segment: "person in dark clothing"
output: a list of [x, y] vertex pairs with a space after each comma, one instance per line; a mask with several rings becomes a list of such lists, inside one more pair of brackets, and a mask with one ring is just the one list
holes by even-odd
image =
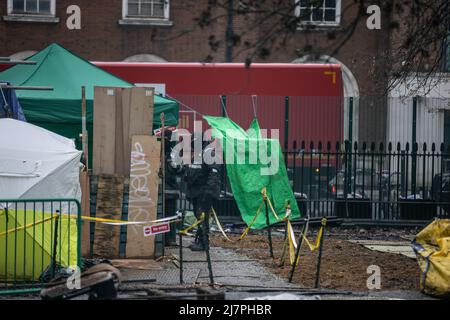
[[[165, 169], [165, 177], [166, 189], [171, 190], [179, 190], [179, 183], [177, 177], [182, 171], [182, 166], [176, 163], [174, 158], [172, 154], [173, 147], [171, 142], [172, 136], [172, 130], [165, 130], [164, 135], [164, 147], [165, 155], [164, 153]], [[159, 176], [162, 176], [161, 172]]]
[[[191, 164], [186, 166], [184, 179], [187, 185], [186, 197], [192, 201], [196, 218], [199, 219], [202, 213], [206, 215], [204, 224], [198, 226], [196, 236], [196, 241], [190, 248], [194, 251], [201, 251], [205, 250], [205, 233], [209, 234], [209, 216], [212, 206], [213, 199], [220, 197], [220, 187], [221, 183], [220, 166], [216, 164], [207, 164], [203, 160], [201, 164]], [[205, 147], [204, 152], [214, 152], [214, 149], [209, 150]]]
[[[180, 164], [176, 163], [173, 153], [172, 132], [171, 130], [165, 130], [162, 142], [164, 145], [164, 177], [162, 167], [160, 167], [159, 176], [160, 178], [164, 178], [165, 184], [165, 190], [164, 195], [165, 203], [164, 207], [167, 215], [174, 215], [177, 207], [177, 200], [179, 196], [180, 181], [179, 176], [182, 172], [183, 168]], [[176, 235], [175, 228], [171, 228], [170, 232], [166, 233], [164, 236], [166, 246], [176, 246]]]

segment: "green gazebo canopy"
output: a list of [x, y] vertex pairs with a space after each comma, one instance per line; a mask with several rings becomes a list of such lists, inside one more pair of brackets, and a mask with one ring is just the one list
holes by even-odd
[[[132, 87], [134, 85], [117, 77], [94, 65], [57, 44], [52, 44], [26, 60], [37, 62], [36, 65], [17, 65], [0, 73], [0, 81], [9, 81], [12, 85], [23, 86], [47, 86], [52, 87], [54, 91], [28, 90], [18, 90], [17, 95], [25, 114], [27, 121], [69, 138], [73, 138], [80, 147], [79, 135], [81, 131], [81, 87], [86, 86], [87, 114], [87, 126], [89, 134], [89, 145], [92, 146], [93, 106], [93, 91], [95, 86]], [[155, 104], [154, 127], [160, 126], [160, 113], [164, 111], [167, 125], [177, 125], [179, 108], [178, 103], [172, 100], [155, 95]]]

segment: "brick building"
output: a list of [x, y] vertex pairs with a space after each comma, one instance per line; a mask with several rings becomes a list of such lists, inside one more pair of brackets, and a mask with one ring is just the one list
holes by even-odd
[[[205, 0], [194, 1], [168, 0], [2, 0], [0, 6], [0, 41], [4, 44], [0, 49], [0, 56], [25, 57], [53, 42], [57, 42], [73, 52], [89, 60], [104, 61], [157, 61], [180, 62], [205, 61], [226, 62], [226, 35], [228, 26], [235, 33], [246, 31], [239, 44], [233, 47], [233, 62], [242, 62], [249, 56], [244, 44], [253, 43], [271, 31], [269, 24], [265, 23], [254, 27], [246, 16], [235, 14], [229, 24], [226, 7], [214, 7], [210, 13], [213, 18], [202, 27], [202, 13], [209, 3]], [[295, 14], [302, 14], [306, 23], [315, 25], [316, 29], [307, 32], [300, 27], [284, 42], [276, 43], [266, 57], [254, 56], [253, 62], [266, 62], [295, 63], [329, 61], [343, 65], [345, 95], [353, 97], [370, 97], [383, 95], [388, 75], [383, 67], [383, 57], [387, 54], [390, 44], [390, 33], [383, 28], [379, 30], [369, 30], [364, 20], [358, 24], [349, 40], [330, 58], [329, 48], [335, 46], [340, 39], [339, 34], [343, 28], [356, 18], [359, 9], [353, 0], [325, 0], [319, 10], [311, 10], [309, 2], [302, 0], [295, 10]], [[386, 141], [386, 103], [362, 103], [363, 99], [356, 99], [354, 117], [354, 140]], [[81, 29], [68, 29], [67, 20], [75, 11], [72, 5], [78, 6], [81, 14]], [[382, 11], [382, 24], [388, 24], [390, 17]], [[338, 37], [330, 37], [330, 31], [336, 33]], [[295, 0], [286, 0], [286, 3], [295, 3]], [[241, 5], [239, 1], [234, 1], [234, 5]], [[307, 53], [305, 47], [313, 48]]]

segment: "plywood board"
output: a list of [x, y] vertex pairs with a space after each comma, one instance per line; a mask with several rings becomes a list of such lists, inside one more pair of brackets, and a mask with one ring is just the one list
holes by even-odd
[[130, 171], [130, 163], [131, 141], [133, 135], [148, 135], [152, 134], [153, 124], [154, 100], [154, 88], [125, 88], [103, 87], [94, 87], [94, 130], [93, 163], [94, 174], [115, 174], [128, 175]]
[[[96, 216], [98, 218], [102, 218], [120, 220], [122, 215], [122, 209], [124, 185], [124, 179], [122, 176], [108, 175], [99, 176], [97, 193]], [[95, 235], [93, 251], [95, 257], [108, 258], [119, 258], [120, 231], [120, 226], [113, 226], [100, 223], [96, 223], [94, 237]]]
[[[128, 216], [128, 221], [147, 221], [156, 219], [157, 215], [158, 193], [158, 188], [159, 180], [158, 173], [160, 166], [160, 160], [161, 144], [156, 137], [147, 135], [137, 135], [132, 137], [130, 181]], [[154, 236], [144, 237], [143, 226], [140, 225], [136, 226], [127, 226], [127, 233], [126, 258], [153, 258], [155, 245]]]
[[125, 160], [124, 151], [124, 138], [123, 134], [124, 130], [123, 111], [123, 106], [122, 95], [123, 89], [117, 87], [116, 91], [115, 108], [115, 123], [116, 121], [115, 129], [115, 169], [114, 173], [117, 174], [122, 174], [122, 175], [126, 173], [126, 168], [124, 165], [124, 158]]
[[100, 87], [94, 87], [94, 106], [93, 147], [93, 171], [95, 175], [106, 174], [115, 174], [115, 151], [116, 121], [116, 92], [114, 88]]
[[130, 162], [130, 157], [132, 137], [136, 135], [151, 135], [153, 131], [154, 98], [154, 88], [128, 88], [123, 90], [122, 98], [123, 104], [124, 134], [128, 134], [124, 139], [125, 167], [124, 174], [129, 174]]

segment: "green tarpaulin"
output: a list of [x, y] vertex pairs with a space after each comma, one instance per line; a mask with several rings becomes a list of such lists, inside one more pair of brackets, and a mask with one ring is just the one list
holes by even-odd
[[[233, 194], [244, 221], [250, 225], [263, 200], [262, 191], [265, 187], [268, 196], [279, 219], [284, 218], [286, 213], [286, 205], [289, 201], [292, 213], [290, 219], [300, 218], [300, 212], [290, 185], [280, 145], [278, 140], [262, 138], [259, 124], [255, 118], [247, 132], [228, 118], [220, 117], [205, 116], [205, 119], [214, 130], [213, 137], [219, 139], [224, 151], [224, 157], [228, 176]], [[259, 229], [267, 227], [265, 209], [263, 205], [262, 210], [252, 228]], [[270, 225], [278, 222], [274, 214], [269, 210]]]
[[[92, 147], [93, 103], [93, 92], [94, 86], [132, 87], [133, 85], [101, 69], [57, 44], [52, 44], [26, 60], [37, 62], [36, 65], [17, 65], [0, 73], [0, 80], [10, 82], [14, 85], [23, 86], [48, 86], [53, 87], [54, 91], [18, 90], [17, 95], [21, 104], [28, 122], [45, 128], [66, 137], [75, 139], [80, 148], [79, 135], [81, 131], [81, 87], [86, 86], [87, 112], [87, 123], [89, 135], [89, 146]], [[155, 95], [155, 103], [154, 128], [160, 127], [160, 113], [164, 111], [167, 125], [177, 125], [179, 108], [178, 102]]]

